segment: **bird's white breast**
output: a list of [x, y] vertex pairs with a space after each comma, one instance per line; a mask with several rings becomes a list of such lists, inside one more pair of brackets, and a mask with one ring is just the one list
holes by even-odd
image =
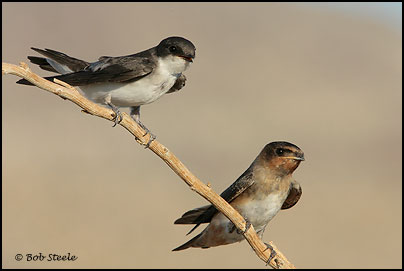
[[189, 64], [183, 59], [179, 57], [168, 57], [163, 59], [159, 59], [157, 66], [152, 72], [152, 73], [137, 81], [129, 83], [102, 83], [85, 86], [80, 87], [88, 98], [96, 102], [102, 103], [107, 95], [111, 95], [111, 102], [118, 107], [122, 107], [139, 106], [153, 102], [166, 93], [174, 84], [183, 71], [185, 71]]
[[278, 193], [273, 193], [262, 199], [252, 199], [248, 201], [244, 202], [245, 203], [238, 207], [240, 213], [246, 218], [253, 224], [256, 231], [263, 229], [266, 225], [280, 210], [285, 199], [285, 195]]
[[[244, 201], [243, 204], [237, 205], [236, 208], [243, 217], [249, 220], [250, 223], [252, 223], [256, 231], [259, 231], [265, 228], [265, 227], [269, 222], [280, 210], [285, 199], [285, 195], [277, 193], [273, 193], [262, 199], [255, 199], [253, 198], [247, 201]], [[225, 225], [230, 222], [222, 213], [218, 213], [214, 219], [218, 221], [214, 221], [220, 224]]]

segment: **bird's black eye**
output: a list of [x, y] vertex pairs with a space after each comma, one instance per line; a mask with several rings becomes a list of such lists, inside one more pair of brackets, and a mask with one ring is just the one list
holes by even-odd
[[172, 53], [177, 51], [177, 47], [175, 46], [170, 46], [169, 49], [170, 53], [171, 51]]
[[285, 151], [284, 149], [280, 148], [276, 150], [277, 155], [282, 156]]

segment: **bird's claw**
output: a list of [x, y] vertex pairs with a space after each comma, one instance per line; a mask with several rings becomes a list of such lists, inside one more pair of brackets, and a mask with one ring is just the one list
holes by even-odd
[[114, 105], [110, 102], [105, 103], [112, 109], [115, 114], [114, 118], [112, 120], [114, 123], [115, 124], [111, 127], [114, 127], [122, 121], [123, 119], [122, 113], [120, 112], [119, 108]]
[[[150, 136], [148, 142], [145, 146], [145, 148], [149, 148], [150, 145], [152, 141], [154, 141], [156, 138], [157, 137], [153, 134], [149, 132]], [[148, 133], [144, 134], [147, 135], [147, 134]]]
[[269, 258], [266, 262], [266, 265], [268, 265], [276, 255], [276, 253], [272, 246], [270, 244], [266, 243], [264, 243], [267, 247], [264, 251], [268, 250], [269, 248], [271, 251]]
[[116, 113], [115, 111], [115, 116], [112, 120], [114, 123], [115, 124], [111, 127], [115, 127], [118, 124], [123, 120], [123, 117], [120, 111], [118, 109]]
[[140, 122], [137, 122], [141, 128], [142, 127], [145, 131], [145, 134], [144, 132], [143, 137], [147, 135], [148, 133], [150, 136], [148, 141], [146, 144], [142, 144], [145, 145], [145, 148], [149, 148], [152, 141], [154, 141], [156, 138], [157, 137], [153, 134], [151, 132], [144, 124], [139, 121]]
[[245, 218], [246, 223], [246, 227], [244, 231], [238, 230], [237, 231], [238, 234], [244, 234], [248, 231], [251, 226], [251, 224], [248, 219]]

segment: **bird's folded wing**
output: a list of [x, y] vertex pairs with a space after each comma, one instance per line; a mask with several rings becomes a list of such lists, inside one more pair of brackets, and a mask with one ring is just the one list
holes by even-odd
[[288, 209], [292, 207], [297, 203], [300, 198], [302, 194], [302, 189], [299, 183], [294, 180], [293, 180], [290, 187], [288, 196], [284, 202], [281, 208], [282, 209]]
[[[150, 74], [157, 65], [146, 56], [142, 56], [130, 55], [132, 56], [114, 57], [103, 57], [98, 61], [90, 64], [82, 70], [57, 76], [45, 77], [46, 80], [52, 81], [56, 78], [73, 86], [80, 86], [98, 83], [116, 82], [127, 83], [136, 81]], [[27, 81], [23, 79], [16, 83], [23, 84], [31, 84]]]
[[[181, 218], [177, 219], [173, 224], [197, 224], [186, 234], [189, 234], [197, 228], [201, 224], [210, 222], [212, 218], [218, 211], [213, 205], [209, 205], [197, 208], [196, 208], [187, 212], [183, 214]], [[254, 183], [251, 169], [247, 169], [232, 185], [222, 192], [220, 196], [229, 203], [239, 196], [243, 192]]]
[[176, 81], [169, 91], [168, 90], [167, 94], [179, 91], [179, 90], [185, 86], [186, 78], [184, 74], [181, 74]]

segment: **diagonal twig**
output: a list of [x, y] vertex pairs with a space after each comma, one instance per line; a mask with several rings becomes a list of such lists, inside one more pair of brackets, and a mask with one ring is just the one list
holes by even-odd
[[[176, 156], [163, 145], [156, 140], [153, 140], [148, 148], [161, 158], [190, 188], [199, 194], [211, 203], [231, 221], [242, 233], [246, 228], [246, 222], [242, 216], [230, 205], [207, 185], [202, 182], [191, 172], [186, 167]], [[73, 102], [83, 109], [84, 112], [110, 120], [114, 119], [114, 112], [110, 109], [94, 103], [83, 96], [78, 90], [64, 82], [56, 79], [54, 83], [47, 80], [37, 75], [31, 71], [25, 63], [20, 63], [20, 66], [6, 63], [2, 63], [2, 74], [12, 74], [27, 80], [36, 86]], [[244, 236], [259, 258], [265, 262], [267, 262], [270, 256], [270, 251], [258, 236], [255, 231], [252, 225], [244, 234]], [[140, 144], [146, 145], [149, 139], [150, 134], [145, 135], [145, 131], [127, 114], [122, 112], [123, 119], [119, 124], [135, 136]], [[276, 252], [276, 256], [271, 261], [269, 265], [274, 268], [279, 269], [293, 269], [296, 267], [287, 260], [285, 256], [280, 252], [271, 241], [270, 244]]]

